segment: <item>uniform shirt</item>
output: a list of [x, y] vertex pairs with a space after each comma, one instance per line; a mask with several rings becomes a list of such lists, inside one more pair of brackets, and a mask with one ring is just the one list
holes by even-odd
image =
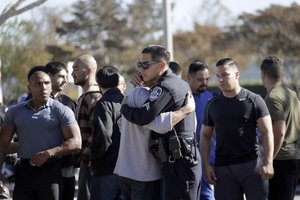
[[221, 94], [211, 99], [206, 106], [203, 124], [207, 126], [214, 126], [216, 134], [216, 144], [215, 165], [218, 166], [247, 162], [257, 158], [256, 149], [256, 128], [257, 124], [256, 122], [258, 118], [269, 115], [269, 112], [265, 103], [262, 97], [246, 89], [242, 88], [236, 97], [228, 98]]
[[286, 132], [282, 146], [277, 154], [275, 159], [300, 159], [300, 140], [299, 142], [300, 134], [300, 103], [296, 93], [287, 87], [285, 86], [279, 86], [273, 88], [267, 95], [265, 98], [266, 103], [269, 109], [272, 120], [273, 121], [281, 120], [285, 121], [286, 127]]
[[[151, 130], [161, 133], [166, 133], [172, 129], [171, 117], [171, 113], [162, 113], [153, 121], [149, 124], [142, 126], [137, 125], [130, 122], [123, 117], [118, 121], [120, 128], [121, 133], [120, 146], [118, 157], [116, 165], [114, 172], [120, 176], [143, 182], [152, 181], [157, 180], [162, 178], [160, 165], [154, 157], [149, 150], [149, 143], [151, 132]], [[150, 94], [149, 90], [143, 87], [139, 87], [131, 90], [127, 93], [127, 104], [131, 107], [141, 107], [145, 101], [149, 98]]]
[[18, 153], [18, 157], [22, 158], [29, 159], [38, 152], [42, 151], [61, 145], [64, 141], [63, 133], [61, 129], [72, 124], [77, 123], [74, 114], [71, 109], [65, 106], [59, 102], [49, 98], [47, 102], [44, 106], [41, 106], [38, 110], [34, 110], [30, 105], [30, 101], [24, 102], [12, 107], [6, 112], [4, 124], [9, 127], [16, 129], [16, 132], [20, 146]]
[[[144, 125], [148, 124], [154, 120], [160, 113], [172, 111], [177, 110], [183, 106], [187, 93], [190, 89], [189, 85], [172, 72], [169, 68], [162, 76], [158, 82], [150, 91], [150, 95], [149, 99], [145, 102], [141, 108], [132, 108], [126, 104], [122, 105], [121, 111], [125, 118], [131, 122], [135, 123], [139, 125]], [[189, 114], [174, 127], [178, 135], [183, 135], [189, 137], [194, 137], [195, 129], [195, 112], [192, 112]], [[171, 130], [167, 136], [174, 133]]]

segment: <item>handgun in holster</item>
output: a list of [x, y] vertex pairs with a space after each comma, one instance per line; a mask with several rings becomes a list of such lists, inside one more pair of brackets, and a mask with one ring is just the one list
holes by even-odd
[[149, 145], [149, 149], [153, 156], [161, 163], [168, 161], [167, 151], [166, 151], [164, 138], [156, 135], [152, 134], [150, 138]]
[[198, 164], [197, 151], [197, 142], [195, 137], [184, 137], [180, 139], [182, 144], [182, 154], [189, 160], [192, 165], [196, 165]]
[[171, 135], [173, 136], [169, 137], [169, 143], [168, 145], [170, 153], [169, 160], [170, 163], [175, 162], [176, 159], [178, 159], [182, 158], [181, 145], [179, 137], [178, 138], [177, 134], [175, 135]]

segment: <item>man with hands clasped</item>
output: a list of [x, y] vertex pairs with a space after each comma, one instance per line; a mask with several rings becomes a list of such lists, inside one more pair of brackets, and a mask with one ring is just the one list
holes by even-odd
[[[10, 108], [5, 115], [5, 119], [0, 136], [0, 164], [1, 168], [5, 159], [8, 147], [14, 134], [16, 133], [19, 141], [18, 157], [20, 157], [20, 162], [16, 165], [15, 183], [13, 199], [18, 200], [36, 200], [40, 199], [47, 200], [58, 200], [60, 195], [60, 187], [62, 179], [61, 168], [58, 157], [69, 154], [81, 148], [81, 139], [80, 130], [72, 110], [59, 102], [50, 98], [51, 88], [51, 82], [50, 78], [45, 72], [37, 71], [32, 74], [29, 78], [28, 88], [32, 95], [32, 99]], [[3, 180], [3, 174], [0, 173], [1, 180]], [[4, 189], [0, 186], [0, 192]]]

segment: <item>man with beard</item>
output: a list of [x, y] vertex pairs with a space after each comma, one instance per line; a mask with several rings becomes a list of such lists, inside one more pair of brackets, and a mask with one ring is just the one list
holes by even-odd
[[[52, 98], [60, 102], [66, 106], [68, 106], [75, 114], [75, 110], [76, 104], [71, 98], [66, 95], [62, 94], [61, 93], [66, 85], [67, 81], [67, 71], [66, 67], [63, 63], [55, 61], [56, 62], [50, 62], [46, 64], [44, 70], [50, 77], [52, 85], [51, 98]], [[63, 184], [62, 185], [62, 199], [67, 200], [72, 200], [74, 199], [75, 189], [75, 176], [76, 170], [74, 166], [75, 165], [74, 160], [75, 160], [73, 155], [69, 155], [62, 157], [60, 160], [62, 167]]]
[[90, 157], [90, 149], [92, 130], [92, 126], [93, 110], [96, 103], [101, 97], [100, 91], [96, 81], [95, 76], [97, 68], [97, 63], [95, 59], [90, 55], [82, 55], [77, 58], [73, 64], [73, 70], [72, 74], [74, 81], [75, 85], [78, 85], [82, 87], [83, 93], [79, 98], [77, 104], [75, 115], [81, 131], [82, 141], [82, 151], [80, 157], [80, 168], [78, 184], [79, 185], [78, 194], [78, 200], [90, 200], [90, 184], [91, 178]]
[[[198, 149], [199, 148], [200, 140], [200, 132], [203, 119], [204, 115], [204, 110], [207, 103], [209, 99], [211, 99], [213, 95], [209, 92], [207, 91], [209, 76], [209, 72], [207, 64], [200, 60], [194, 60], [189, 66], [187, 78], [187, 81], [192, 91], [196, 106], [196, 110], [197, 126], [196, 133], [198, 145]], [[214, 199], [214, 195], [212, 186], [207, 183], [203, 175], [202, 177], [202, 181], [200, 197], [201, 200], [212, 200]], [[212, 149], [210, 158], [210, 162], [213, 164], [214, 160], [215, 140], [212, 140]]]
[[75, 112], [76, 103], [69, 97], [67, 95], [61, 94], [68, 81], [67, 78], [67, 69], [64, 63], [59, 62], [55, 61], [56, 62], [50, 62], [45, 65], [44, 71], [50, 76], [52, 85], [51, 97], [54, 99], [59, 101], [70, 108]]

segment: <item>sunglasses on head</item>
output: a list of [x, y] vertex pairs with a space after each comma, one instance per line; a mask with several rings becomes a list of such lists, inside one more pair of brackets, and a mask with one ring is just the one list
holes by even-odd
[[149, 69], [152, 64], [156, 64], [160, 62], [161, 61], [147, 61], [143, 62], [137, 62], [137, 68], [140, 69], [146, 70]]

